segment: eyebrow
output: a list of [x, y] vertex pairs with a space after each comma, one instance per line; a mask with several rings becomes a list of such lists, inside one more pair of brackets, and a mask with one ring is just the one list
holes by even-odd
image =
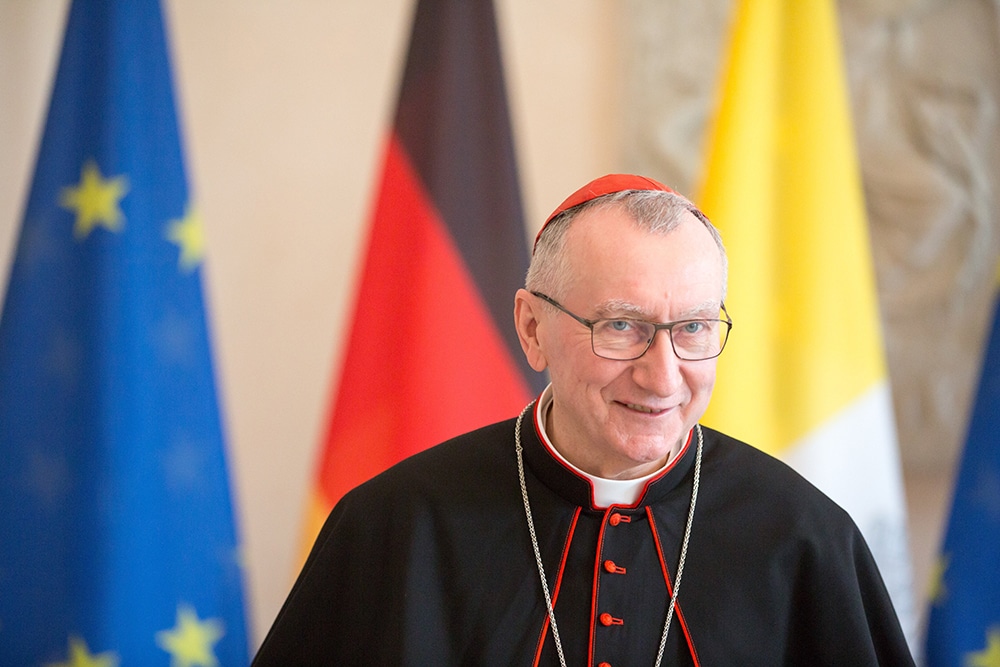
[[[616, 317], [624, 317], [652, 322], [657, 322], [656, 318], [643, 308], [633, 303], [618, 299], [611, 299], [598, 304], [595, 309], [596, 313], [595, 319], [612, 319]], [[720, 302], [709, 300], [696, 305], [684, 311], [676, 321], [681, 321], [689, 319], [711, 319], [718, 316], [717, 312], [721, 310]]]

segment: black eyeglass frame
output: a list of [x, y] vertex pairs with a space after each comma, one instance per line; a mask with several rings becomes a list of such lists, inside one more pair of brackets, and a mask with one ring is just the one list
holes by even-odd
[[[726, 346], [733, 322], [723, 302], [719, 307], [727, 319], [697, 318], [664, 323], [658, 323], [626, 317], [616, 318], [600, 318], [591, 320], [582, 317], [570, 311], [557, 301], [542, 292], [530, 291], [531, 294], [545, 301], [585, 326], [591, 331], [591, 347], [594, 354], [600, 358], [618, 361], [633, 361], [644, 356], [651, 346], [653, 341], [660, 330], [667, 330], [672, 350], [678, 359], [685, 361], [703, 361], [719, 357]], [[597, 352], [594, 343], [594, 326], [602, 321], [629, 320], [649, 324], [654, 327], [653, 333], [646, 342], [645, 348], [636, 356], [625, 358], [616, 358], [603, 356]], [[682, 356], [677, 350], [672, 337], [672, 330], [675, 326], [686, 324], [692, 322], [718, 322], [727, 326], [718, 353], [709, 356], [696, 359], [690, 359]]]

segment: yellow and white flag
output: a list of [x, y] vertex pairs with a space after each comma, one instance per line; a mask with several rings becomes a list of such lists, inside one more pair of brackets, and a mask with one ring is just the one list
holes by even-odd
[[864, 203], [833, 0], [739, 0], [726, 64], [698, 203], [720, 229], [731, 257], [727, 306], [734, 319], [733, 333], [718, 366], [717, 384], [705, 422], [785, 460], [847, 510], [863, 532], [877, 560], [907, 635], [912, 638], [914, 622], [904, 496]]

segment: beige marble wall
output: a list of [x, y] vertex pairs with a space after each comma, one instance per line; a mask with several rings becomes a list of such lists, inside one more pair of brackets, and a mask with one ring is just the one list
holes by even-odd
[[[927, 472], [952, 463], [964, 433], [968, 398], [976, 379], [981, 341], [991, 309], [1000, 234], [996, 197], [1000, 180], [1000, 99], [1000, 46], [997, 4], [992, 0], [842, 0], [838, 3], [874, 249], [903, 454], [908, 466]], [[634, 0], [627, 24], [628, 127], [624, 143], [627, 164], [661, 173], [683, 188], [693, 189], [702, 170], [703, 141], [730, 18], [730, 1], [666, 3], [655, 0]]]

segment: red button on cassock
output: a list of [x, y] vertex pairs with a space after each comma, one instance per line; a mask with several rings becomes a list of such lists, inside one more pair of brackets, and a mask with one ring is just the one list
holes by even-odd
[[631, 517], [616, 512], [610, 515], [609, 520], [610, 525], [617, 526], [621, 523], [630, 523]]
[[610, 573], [617, 574], [626, 574], [626, 568], [617, 566], [612, 560], [606, 560], [603, 565], [605, 570]]
[[605, 626], [619, 625], [623, 625], [623, 619], [615, 618], [611, 614], [607, 613], [603, 613], [598, 617], [600, 623]]

